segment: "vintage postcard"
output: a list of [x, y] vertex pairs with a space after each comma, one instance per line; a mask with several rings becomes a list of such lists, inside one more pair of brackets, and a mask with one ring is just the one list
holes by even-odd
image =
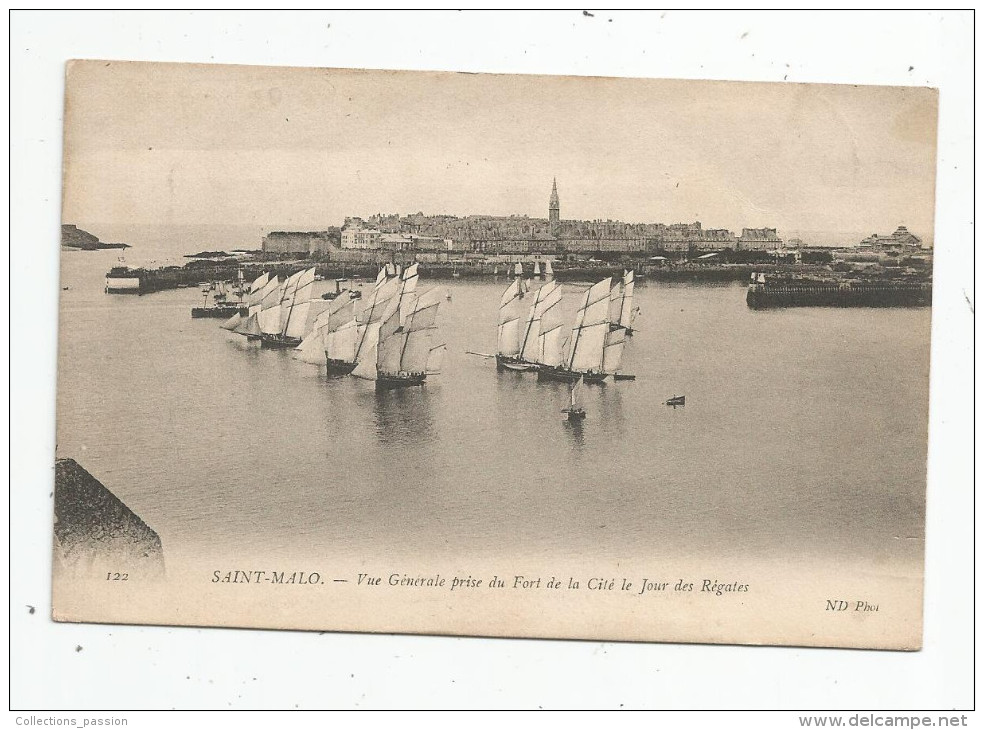
[[922, 642], [923, 570], [938, 93], [928, 88], [498, 75], [85, 61], [67, 65], [53, 553], [53, 618], [66, 621], [488, 636], [918, 649]]

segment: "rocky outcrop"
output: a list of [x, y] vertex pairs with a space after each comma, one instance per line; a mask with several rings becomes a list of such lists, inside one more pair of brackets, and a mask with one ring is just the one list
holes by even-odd
[[129, 246], [123, 243], [102, 243], [99, 238], [90, 233], [79, 228], [73, 224], [62, 224], [61, 245], [72, 248], [76, 248], [84, 250], [96, 250], [105, 249], [128, 248]]

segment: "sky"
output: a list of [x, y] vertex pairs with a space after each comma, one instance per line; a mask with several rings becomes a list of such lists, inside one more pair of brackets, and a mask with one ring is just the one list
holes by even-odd
[[925, 238], [932, 238], [936, 157], [937, 93], [925, 88], [281, 68], [267, 67], [78, 61], [67, 66], [63, 221], [85, 224], [144, 225], [265, 225], [318, 229], [377, 212], [546, 216], [551, 182], [557, 176], [562, 218], [674, 223], [698, 220], [707, 228], [775, 227], [784, 235], [838, 234], [848, 238], [892, 231], [901, 223]]

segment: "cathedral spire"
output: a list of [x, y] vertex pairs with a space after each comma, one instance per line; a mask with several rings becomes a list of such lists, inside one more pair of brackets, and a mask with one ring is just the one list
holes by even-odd
[[557, 187], [556, 179], [554, 176], [552, 190], [549, 201], [549, 222], [552, 228], [556, 227], [560, 221], [560, 205]]

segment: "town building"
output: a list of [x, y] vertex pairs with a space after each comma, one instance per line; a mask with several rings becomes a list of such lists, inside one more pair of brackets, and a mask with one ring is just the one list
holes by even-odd
[[382, 234], [378, 229], [364, 227], [360, 219], [350, 219], [346, 218], [346, 225], [341, 232], [341, 248], [346, 249], [352, 249], [373, 250], [381, 248]]
[[920, 238], [909, 232], [905, 226], [899, 226], [891, 235], [885, 236], [875, 233], [859, 242], [859, 247], [872, 249], [884, 252], [899, 252], [918, 250], [922, 248], [922, 242]]
[[783, 247], [783, 240], [777, 235], [777, 230], [772, 228], [743, 228], [742, 233], [737, 242], [737, 249], [740, 250], [752, 251], [757, 250], [762, 251], [773, 250]]

